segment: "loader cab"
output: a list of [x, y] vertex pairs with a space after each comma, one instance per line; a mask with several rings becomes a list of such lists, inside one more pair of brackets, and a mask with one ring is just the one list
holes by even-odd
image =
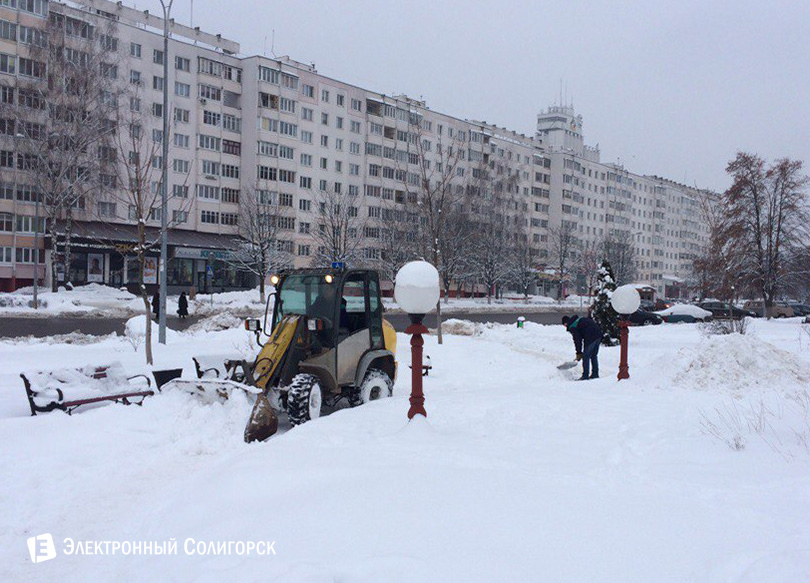
[[350, 270], [302, 269], [280, 274], [280, 278], [276, 288], [276, 300], [273, 313], [272, 325], [274, 329], [285, 316], [296, 315], [306, 316], [313, 343], [313, 356], [300, 363], [301, 370], [312, 369], [318, 376], [330, 380], [326, 383], [333, 390], [355, 383], [357, 366], [363, 355], [372, 350], [385, 348], [382, 318], [383, 311], [378, 274], [374, 271], [364, 270]]

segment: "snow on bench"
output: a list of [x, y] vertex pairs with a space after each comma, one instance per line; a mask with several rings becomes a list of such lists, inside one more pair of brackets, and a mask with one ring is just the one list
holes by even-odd
[[240, 363], [244, 360], [242, 356], [234, 353], [223, 354], [214, 354], [200, 355], [193, 357], [197, 378], [216, 378], [223, 379], [230, 378], [229, 374], [236, 364]]
[[[49, 371], [26, 372], [20, 375], [23, 380], [32, 415], [59, 409], [70, 414], [77, 408], [84, 405], [106, 401], [120, 402], [124, 404], [141, 403], [144, 397], [153, 395], [150, 379], [144, 375], [127, 376], [121, 364], [116, 362], [105, 366], [87, 366], [79, 368], [68, 368]], [[122, 391], [122, 387], [128, 387], [135, 390]], [[136, 379], [143, 379], [135, 383]]]

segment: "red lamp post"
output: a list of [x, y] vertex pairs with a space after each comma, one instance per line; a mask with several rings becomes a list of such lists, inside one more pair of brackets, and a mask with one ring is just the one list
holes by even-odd
[[640, 296], [636, 288], [631, 285], [623, 285], [612, 292], [610, 303], [613, 308], [620, 316], [618, 324], [620, 329], [620, 358], [619, 371], [617, 377], [618, 380], [629, 379], [628, 350], [629, 324], [628, 316], [638, 310], [640, 303]]
[[410, 316], [411, 324], [406, 330], [406, 334], [411, 334], [411, 350], [412, 388], [408, 416], [409, 420], [418, 415], [427, 416], [424, 405], [423, 380], [423, 347], [424, 343], [423, 334], [428, 333], [428, 329], [422, 323], [424, 316], [435, 308], [440, 297], [439, 274], [435, 267], [425, 261], [415, 261], [407, 263], [396, 274], [394, 295], [399, 306]]
[[629, 321], [625, 319], [620, 319], [618, 323], [620, 330], [620, 358], [619, 371], [617, 377], [618, 380], [629, 379], [628, 350]]
[[426, 417], [427, 415], [424, 405], [425, 400], [423, 390], [423, 350], [424, 340], [422, 335], [428, 333], [428, 329], [424, 326], [422, 322], [424, 315], [411, 315], [411, 323], [405, 331], [407, 334], [412, 334], [411, 343], [411, 355], [412, 389], [410, 399], [410, 408], [408, 412], [408, 419], [412, 419], [415, 415], [419, 414]]

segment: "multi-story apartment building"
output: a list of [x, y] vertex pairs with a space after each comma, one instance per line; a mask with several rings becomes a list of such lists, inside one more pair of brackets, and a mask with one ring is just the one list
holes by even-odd
[[[238, 43], [171, 22], [169, 56], [163, 54], [162, 18], [106, 0], [83, 0], [71, 5], [40, 0], [0, 0], [0, 82], [4, 96], [13, 92], [25, 64], [29, 28], [43, 27], [51, 12], [80, 23], [72, 29], [90, 30], [85, 42], [102, 42], [114, 67], [110, 82], [121, 90], [122, 109], [137, 117], [139, 130], [161, 142], [163, 114], [171, 120], [168, 158], [155, 163], [168, 166], [170, 288], [227, 289], [252, 283], [226, 259], [239, 244], [240, 224], [249, 210], [243, 203], [249, 194], [274, 208], [279, 248], [298, 266], [310, 264], [319, 254], [320, 209], [327, 195], [348, 201], [363, 227], [350, 234], [358, 240], [363, 260], [379, 260], [385, 253], [385, 226], [397, 223], [406, 237], [419, 226], [418, 198], [424, 183], [445, 179], [462, 198], [465, 212], [487, 218], [490, 189], [505, 208], [512, 237], [535, 245], [540, 262], [549, 260], [549, 230], [567, 221], [576, 225], [578, 250], [596, 244], [614, 229], [629, 232], [635, 239], [639, 278], [661, 287], [681, 280], [689, 269], [688, 255], [706, 234], [692, 206], [695, 191], [660, 178], [636, 176], [615, 165], [600, 163], [598, 150], [583, 145], [580, 118], [567, 108], [554, 108], [539, 118], [537, 136], [527, 136], [483, 122], [464, 120], [429, 109], [425, 103], [405, 96], [389, 96], [321, 75], [314, 67], [285, 57], [241, 56]], [[120, 183], [101, 189], [76, 209], [70, 279], [75, 283], [95, 281], [116, 285], [132, 283], [136, 266], [130, 250], [136, 231], [133, 211], [121, 203]], [[24, 172], [0, 161], [0, 289], [30, 285], [33, 277], [32, 195]], [[61, 252], [45, 237], [39, 237], [43, 255]], [[147, 219], [147, 228], [156, 233], [161, 217], [156, 211]], [[13, 155], [13, 136], [4, 137], [3, 156]], [[169, 111], [162, 111], [163, 85], [170, 89]], [[150, 176], [150, 189], [159, 188], [160, 170]], [[157, 270], [149, 270], [147, 284], [157, 284]], [[40, 268], [40, 277], [49, 279], [47, 260]], [[168, 58], [169, 76], [164, 80], [163, 61]]]
[[537, 120], [537, 140], [541, 142], [545, 158], [551, 161], [550, 224], [554, 229], [568, 223], [575, 230], [577, 241], [575, 254], [603, 246], [605, 239], [612, 239], [616, 245], [627, 245], [632, 252], [632, 261], [637, 280], [651, 285], [660, 295], [684, 296], [692, 269], [692, 261], [708, 238], [708, 227], [702, 219], [701, 201], [707, 192], [655, 176], [633, 174], [621, 164], [601, 162], [599, 148], [584, 145], [582, 115], [576, 115], [572, 107], [554, 106], [539, 114]]

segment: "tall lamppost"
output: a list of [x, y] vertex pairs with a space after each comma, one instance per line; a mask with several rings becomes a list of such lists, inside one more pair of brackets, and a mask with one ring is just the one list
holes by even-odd
[[169, 87], [168, 76], [169, 68], [168, 64], [169, 58], [169, 22], [172, 5], [174, 0], [160, 0], [163, 11], [164, 24], [163, 41], [163, 112], [162, 154], [161, 203], [161, 231], [159, 301], [159, 343], [166, 344], [166, 324], [168, 253], [167, 236], [168, 222], [167, 218], [168, 208], [168, 147], [169, 125]]
[[614, 310], [619, 314], [620, 318], [618, 323], [620, 330], [620, 362], [618, 376], [618, 380], [629, 379], [628, 350], [629, 322], [627, 317], [639, 309], [640, 303], [640, 296], [636, 288], [631, 285], [625, 285], [617, 288], [612, 293], [610, 302]]
[[[35, 200], [35, 213], [34, 236], [35, 248], [34, 255], [34, 266], [33, 289], [33, 305], [34, 309], [38, 309], [38, 290], [39, 268], [40, 259], [39, 240], [40, 212], [40, 198], [41, 196], [38, 188], [34, 190]], [[16, 138], [25, 138], [26, 136], [21, 133], [17, 133]]]
[[428, 329], [422, 323], [424, 316], [436, 308], [440, 295], [439, 274], [435, 267], [426, 261], [414, 261], [406, 264], [398, 272], [395, 279], [394, 295], [399, 307], [409, 315], [412, 324], [404, 331], [412, 335], [411, 347], [412, 388], [408, 416], [409, 420], [418, 414], [426, 417], [426, 411], [424, 406], [423, 379], [423, 346], [424, 342], [422, 335], [428, 333]]

